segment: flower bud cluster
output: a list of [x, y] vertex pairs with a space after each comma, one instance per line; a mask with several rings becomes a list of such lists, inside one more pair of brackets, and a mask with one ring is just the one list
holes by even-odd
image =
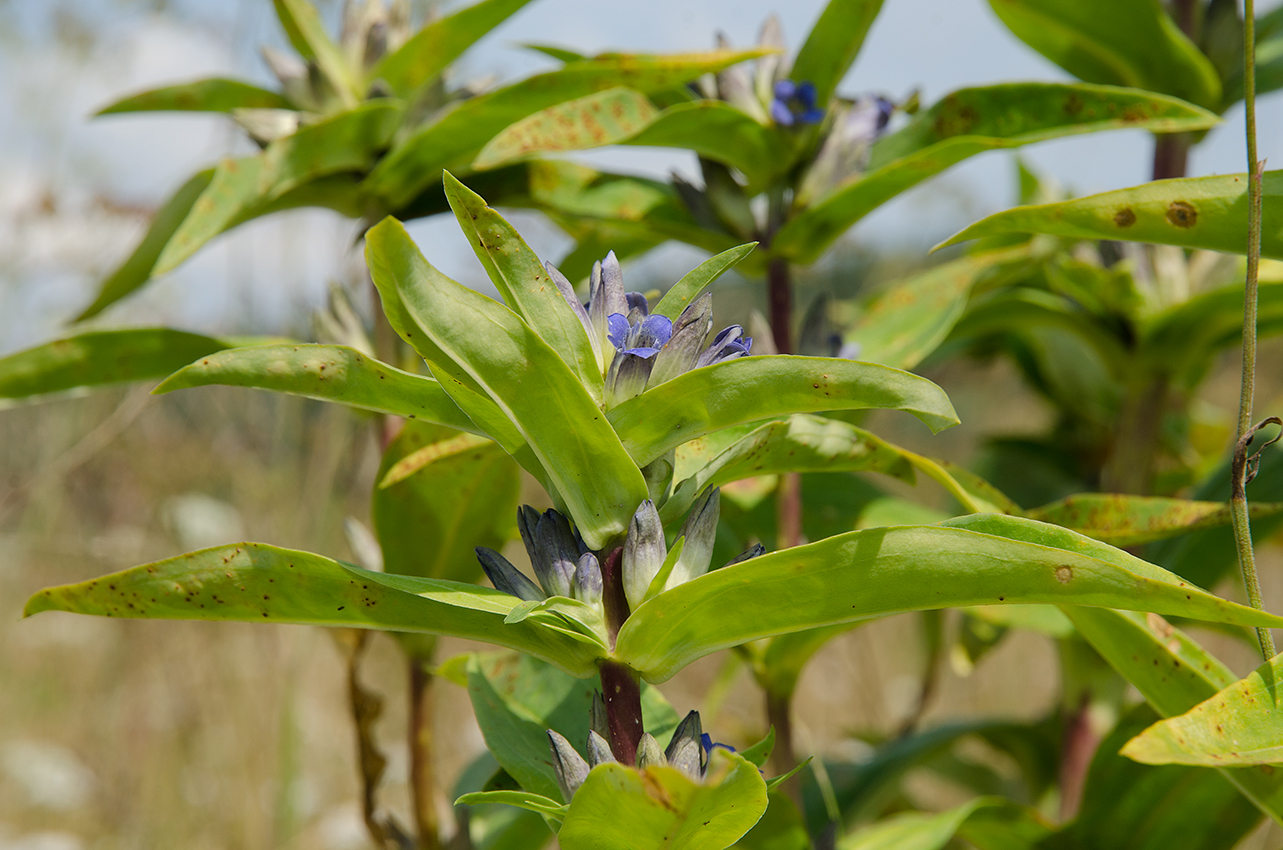
[[[644, 732], [637, 746], [635, 767], [640, 770], [656, 767], [673, 767], [697, 783], [706, 777], [711, 750], [721, 748], [734, 752], [733, 748], [721, 743], [713, 743], [709, 735], [703, 732], [699, 712], [691, 711], [677, 726], [667, 747], [662, 750], [654, 735]], [[589, 731], [586, 743], [586, 760], [563, 735], [551, 729], [547, 730], [556, 779], [565, 801], [569, 803], [592, 769], [602, 763], [619, 763], [608, 743], [604, 719], [604, 707], [599, 716], [600, 692], [594, 695], [593, 728]]]
[[[538, 583], [532, 581], [497, 551], [482, 546], [476, 549], [477, 558], [495, 588], [526, 601], [539, 601], [556, 596], [573, 598], [595, 606], [602, 604], [603, 574], [597, 554], [589, 550], [566, 516], [553, 509], [542, 513], [527, 505], [518, 510], [518, 527]], [[638, 507], [629, 525], [621, 556], [621, 577], [630, 611], [646, 600], [652, 585], [667, 565], [668, 573], [657, 592], [677, 586], [708, 572], [711, 564], [720, 510], [720, 488], [710, 487], [696, 499], [679, 533], [682, 547], [669, 565], [670, 551], [666, 544], [663, 526], [654, 502], [648, 499]], [[730, 561], [726, 566], [760, 555], [766, 550], [759, 543]]]
[[607, 407], [613, 406], [693, 369], [750, 354], [752, 342], [739, 325], [732, 325], [719, 332], [709, 344], [708, 337], [712, 327], [712, 298], [707, 292], [688, 305], [675, 322], [664, 316], [651, 313], [648, 300], [641, 293], [625, 291], [619, 262], [612, 250], [603, 261], [594, 264], [590, 279], [588, 304], [581, 304], [570, 283], [552, 264], [545, 264], [549, 275], [584, 325], [605, 378]]
[[567, 517], [552, 508], [541, 514], [532, 506], [524, 505], [518, 509], [518, 528], [539, 584], [530, 580], [497, 551], [484, 547], [475, 550], [483, 569], [495, 588], [527, 601], [540, 601], [552, 596], [570, 597], [593, 605], [600, 604], [603, 588], [602, 570], [596, 555], [588, 550], [581, 537], [573, 530]]

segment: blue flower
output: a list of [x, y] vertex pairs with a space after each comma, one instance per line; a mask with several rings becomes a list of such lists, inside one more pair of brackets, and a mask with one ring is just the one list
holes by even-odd
[[608, 339], [618, 352], [645, 358], [654, 357], [671, 339], [673, 332], [673, 322], [665, 316], [644, 314], [648, 309], [648, 305], [642, 309], [643, 316], [639, 321], [630, 324], [628, 317], [616, 312], [607, 317]]
[[818, 124], [824, 119], [825, 110], [817, 106], [815, 85], [809, 81], [795, 83], [791, 80], [777, 80], [774, 85], [774, 98], [770, 107], [771, 118], [780, 126], [793, 126], [797, 124]]

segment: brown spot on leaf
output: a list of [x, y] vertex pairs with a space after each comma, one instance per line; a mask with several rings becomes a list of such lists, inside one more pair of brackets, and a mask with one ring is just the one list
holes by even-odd
[[1057, 580], [1063, 584], [1068, 584], [1073, 576], [1073, 571], [1071, 566], [1067, 565], [1061, 565], [1055, 569], [1055, 576]]
[[1136, 216], [1133, 210], [1125, 206], [1115, 214], [1113, 220], [1116, 225], [1124, 228], [1132, 226], [1136, 221]]
[[1172, 224], [1181, 228], [1190, 228], [1196, 224], [1198, 216], [1196, 208], [1191, 204], [1185, 201], [1173, 201], [1167, 211], [1166, 218]]

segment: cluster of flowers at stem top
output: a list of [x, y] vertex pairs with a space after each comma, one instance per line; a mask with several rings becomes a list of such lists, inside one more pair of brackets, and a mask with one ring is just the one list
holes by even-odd
[[548, 273], [584, 326], [605, 378], [605, 403], [611, 407], [693, 369], [749, 355], [753, 339], [744, 336], [742, 326], [732, 325], [717, 334], [709, 344], [705, 345], [712, 326], [712, 298], [706, 292], [688, 305], [674, 322], [665, 316], [651, 313], [648, 300], [639, 292], [625, 292], [620, 264], [612, 250], [603, 261], [594, 263], [590, 279], [588, 304], [581, 303], [569, 281], [550, 263], [545, 264]]
[[[573, 598], [593, 606], [602, 606], [603, 574], [598, 554], [590, 551], [567, 517], [553, 508], [542, 513], [527, 504], [518, 510], [518, 528], [538, 582], [532, 581], [501, 554], [490, 548], [478, 547], [475, 551], [485, 572], [495, 588], [525, 601], [538, 601], [557, 596]], [[636, 511], [629, 525], [621, 560], [621, 575], [625, 596], [631, 611], [649, 597], [709, 572], [720, 511], [720, 489], [713, 487], [705, 491], [694, 504], [671, 551], [666, 545], [660, 517], [653, 501], [646, 499]], [[761, 554], [765, 550], [759, 543], [731, 561], [726, 566]]]
[[[734, 753], [733, 747], [720, 743], [713, 743], [710, 736], [703, 732], [699, 712], [691, 711], [677, 726], [667, 747], [662, 749], [656, 738], [649, 733], [643, 733], [636, 748], [635, 767], [640, 770], [656, 767], [672, 767], [698, 783], [706, 778], [711, 750], [720, 748]], [[609, 743], [605, 706], [600, 692], [594, 692], [591, 726], [586, 743], [587, 760], [582, 756], [564, 736], [551, 729], [547, 730], [553, 761], [555, 776], [565, 802], [569, 803], [592, 769], [600, 764], [620, 763]]]

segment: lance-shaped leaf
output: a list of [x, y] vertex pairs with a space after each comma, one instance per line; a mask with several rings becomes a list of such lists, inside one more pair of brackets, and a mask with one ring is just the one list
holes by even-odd
[[1148, 129], [1159, 132], [1207, 129], [1219, 120], [1209, 112], [1166, 96], [1110, 87], [1081, 84], [1021, 83], [957, 90], [915, 118], [908, 126], [874, 144], [868, 169], [836, 187], [816, 203], [795, 215], [775, 236], [773, 251], [801, 263], [812, 263], [850, 226], [893, 196], [967, 158], [987, 150], [1005, 149], [1075, 134], [1125, 128]]
[[100, 110], [98, 115], [156, 111], [225, 112], [242, 108], [259, 108], [290, 109], [293, 105], [282, 95], [242, 81], [220, 78], [211, 78], [150, 90], [126, 97]]
[[1275, 764], [1283, 761], [1283, 659], [1278, 657], [1266, 662], [1242, 680], [1233, 683], [1184, 713], [1158, 722], [1128, 742], [1122, 751], [1123, 755], [1147, 764], [1177, 764], [1216, 767]]
[[345, 346], [299, 344], [258, 346], [207, 355], [176, 371], [155, 389], [158, 394], [186, 388], [211, 385], [250, 387], [344, 404], [352, 407], [436, 423], [450, 428], [475, 432], [478, 428], [459, 408], [435, 379], [402, 371]]
[[[1042, 233], [1080, 239], [1106, 239], [1175, 245], [1231, 253], [1245, 253], [1247, 244], [1247, 179], [1245, 174], [1161, 180], [1134, 187], [1051, 204], [1016, 207], [981, 220], [942, 243], [941, 247], [959, 242], [1007, 233]], [[1274, 171], [1263, 175], [1263, 210], [1262, 255], [1283, 259], [1283, 172]]]
[[723, 274], [738, 263], [751, 252], [758, 243], [747, 243], [720, 253], [703, 262], [685, 275], [675, 284], [666, 291], [652, 312], [676, 320], [687, 306], [702, 294], [704, 290]]
[[887, 408], [908, 411], [936, 431], [957, 424], [957, 417], [945, 393], [933, 383], [919, 376], [875, 364], [830, 358], [791, 356], [764, 356], [733, 359], [685, 373], [611, 409], [607, 415], [631, 457], [643, 466], [680, 444], [732, 425], [789, 414], [863, 408]]
[[767, 787], [756, 766], [736, 754], [717, 750], [705, 782], [699, 784], [674, 767], [650, 767], [643, 773], [616, 763], [596, 766], [575, 795], [557, 841], [566, 850], [721, 850], [732, 845], [757, 822], [767, 808]]
[[[722, 568], [664, 593], [636, 609], [619, 632], [615, 654], [651, 681], [663, 681], [699, 656], [759, 638], [898, 612], [982, 604], [1044, 602], [1146, 610], [1239, 625], [1283, 625], [1283, 618], [1220, 599], [1132, 555], [1114, 562], [1080, 553], [1100, 544], [1058, 527], [998, 514], [975, 514], [940, 526], [879, 528], [849, 533]], [[731, 617], [708, 617], [709, 610], [731, 611]]]
[[460, 384], [487, 397], [513, 425], [539, 462], [540, 470], [559, 492], [578, 529], [591, 548], [599, 549], [623, 535], [634, 510], [647, 496], [645, 481], [591, 396], [556, 352], [516, 315], [502, 305], [443, 276], [429, 265], [398, 221], [387, 219], [367, 233], [367, 260], [379, 290], [393, 288], [425, 337], [415, 343], [449, 394]]
[[[564, 818], [569, 806], [546, 796], [526, 791], [506, 790], [494, 790], [464, 794], [455, 800], [455, 805], [468, 805], [499, 804], [517, 807], [551, 817], [560, 822]], [[539, 842], [544, 841], [544, 835], [539, 835]], [[532, 841], [531, 847], [540, 846]]]
[[[1235, 683], [1237, 678], [1224, 664], [1160, 617], [1106, 609], [1066, 607], [1064, 611], [1077, 630], [1116, 671], [1130, 682], [1163, 717], [1180, 715]], [[1261, 810], [1276, 821], [1283, 823], [1283, 775], [1274, 767], [1264, 766], [1225, 768], [1220, 772]]]
[[868, 471], [881, 472], [908, 481], [913, 481], [912, 468], [903, 451], [862, 429], [844, 422], [803, 414], [795, 414], [787, 419], [767, 423], [756, 428], [727, 448], [691, 476], [681, 480], [661, 510], [661, 516], [666, 523], [680, 518], [704, 489], [759, 475], [770, 475], [786, 472], [810, 472]]
[[944, 341], [962, 315], [976, 283], [1033, 264], [1033, 252], [1030, 245], [1013, 248], [972, 254], [940, 265], [889, 286], [864, 304], [857, 320], [844, 334], [845, 341], [859, 346], [858, 359], [907, 370], [914, 368]]
[[1078, 817], [1064, 828], [1065, 846], [1089, 847], [1093, 850], [1163, 850], [1178, 846], [1197, 847], [1201, 850], [1229, 850], [1260, 821], [1260, 811], [1225, 778], [1212, 770], [1173, 766], [1156, 769], [1129, 760], [1117, 752], [1127, 740], [1158, 718], [1153, 709], [1142, 703], [1130, 709], [1098, 747], [1087, 776]]
[[108, 306], [142, 286], [150, 277], [159, 256], [209, 185], [215, 173], [215, 169], [207, 169], [194, 175], [167, 200], [156, 213], [143, 239], [130, 255], [101, 285], [94, 301], [77, 316], [75, 321], [81, 321], [95, 316]]
[[[475, 715], [489, 750], [502, 767], [525, 789], [557, 800], [560, 796], [548, 741], [548, 729], [554, 729], [582, 751], [589, 732], [591, 708], [598, 681], [571, 677], [535, 659], [506, 653], [480, 653], [470, 656], [467, 663], [467, 687]], [[678, 714], [656, 689], [643, 684], [641, 697], [643, 724], [647, 730], [666, 739], [678, 725]]]
[[[1205, 377], [1211, 354], [1219, 349], [1239, 345], [1241, 341], [1244, 309], [1244, 287], [1240, 281], [1230, 285], [1199, 293], [1153, 317], [1144, 327], [1144, 336], [1139, 351], [1151, 368], [1193, 385]], [[1283, 329], [1283, 281], [1260, 281], [1258, 285], [1257, 308], [1257, 331], [1261, 337], [1279, 334]]]
[[153, 274], [161, 274], [176, 267], [212, 238], [256, 214], [256, 208], [268, 204], [301, 185], [333, 173], [367, 169], [378, 151], [386, 144], [401, 117], [402, 107], [396, 102], [374, 101], [307, 126], [271, 144], [258, 156], [225, 161], [218, 166], [212, 179], [156, 260]]
[[979, 847], [1030, 847], [1051, 834], [1052, 828], [1037, 811], [1001, 798], [985, 798], [981, 797], [950, 810], [936, 814], [914, 812], [895, 815], [885, 820], [856, 831], [838, 843], [839, 850], [941, 850], [959, 838]]
[[[1130, 682], [1163, 717], [1181, 713], [1235, 681], [1235, 675], [1218, 660], [1158, 616], [1111, 610], [1105, 607], [1061, 606], [1080, 635], [1121, 675]], [[1000, 533], [1014, 540], [1044, 542], [1069, 552], [1078, 552], [1122, 568], [1162, 576], [1173, 575], [1111, 546], [1062, 529], [1027, 521], [1017, 522], [985, 514], [950, 520], [946, 524]], [[1283, 823], [1283, 777], [1268, 767], [1226, 769], [1223, 774], [1266, 814]], [[1040, 533], [1039, 528], [1053, 530]], [[1150, 607], [1157, 614], [1165, 613]]]
[[578, 98], [541, 110], [511, 125], [489, 141], [473, 161], [473, 169], [488, 169], [534, 154], [580, 150], [619, 143], [649, 125], [660, 113], [644, 94], [629, 88], [617, 87]]
[[442, 169], [465, 169], [485, 144], [508, 126], [544, 108], [610, 88], [625, 86], [648, 94], [678, 86], [705, 73], [713, 72], [762, 53], [759, 49], [659, 56], [612, 55], [569, 63], [563, 67], [462, 102], [404, 139], [379, 163], [366, 182], [370, 193], [385, 198], [394, 209], [405, 205], [441, 178]]
[[371, 520], [382, 551], [386, 572], [468, 582], [483, 578], [474, 547], [500, 548], [515, 535], [514, 519], [520, 495], [521, 473], [513, 459], [494, 442], [477, 443], [472, 435], [454, 435], [442, 428], [409, 421], [385, 451], [376, 482], [400, 461], [423, 450], [441, 446], [443, 441], [465, 439], [474, 441], [467, 449], [440, 455], [431, 463], [419, 467], [418, 474], [385, 487], [376, 485], [371, 500]]
[[557, 353], [596, 398], [601, 398], [603, 375], [586, 329], [535, 254], [511, 225], [482, 198], [447, 172], [444, 176], [445, 194], [467, 239], [507, 306], [539, 334]]
[[1088, 82], [1133, 87], [1169, 94], [1218, 111], [1221, 107], [1221, 83], [1215, 67], [1180, 29], [1159, 0], [1131, 0], [1121, 3], [1110, 0], [990, 0], [991, 7], [1016, 36], [1076, 77]]
[[472, 165], [484, 169], [531, 154], [583, 150], [614, 144], [685, 149], [740, 170], [748, 179], [751, 189], [762, 187], [770, 178], [787, 171], [796, 156], [795, 150], [777, 133], [736, 107], [722, 101], [704, 100], [676, 104], [660, 111], [641, 93], [621, 87], [554, 106], [534, 114], [500, 133], [486, 145]]
[[209, 337], [166, 328], [131, 329], [86, 332], [40, 345], [0, 358], [0, 400], [28, 399], [78, 389], [127, 382], [162, 378], [196, 359], [235, 346], [237, 341]]
[[[1197, 530], [1230, 524], [1230, 506], [1226, 503], [1193, 501], [1171, 498], [1089, 493], [1071, 496], [1028, 512], [1030, 518], [1062, 526], [1115, 546], [1131, 546], [1163, 539]], [[1258, 519], [1283, 513], [1283, 504], [1253, 502], [1250, 506], [1251, 516]]]
[[456, 59], [474, 43], [527, 4], [530, 0], [483, 0], [425, 25], [395, 51], [385, 56], [369, 75], [371, 80], [383, 79], [400, 96], [408, 99], [422, 86], [441, 74]]
[[24, 610], [26, 617], [49, 609], [114, 617], [287, 623], [377, 629], [464, 637], [519, 650], [554, 664], [574, 676], [591, 676], [596, 670], [594, 659], [605, 649], [534, 622], [504, 624], [504, 618], [520, 601], [500, 591], [468, 584], [368, 572], [319, 555], [252, 543], [206, 549], [83, 582], [46, 589], [31, 597]]
[[[454, 380], [447, 394], [475, 426], [475, 432], [489, 437], [501, 446], [524, 468], [528, 471], [556, 498], [555, 490], [547, 473], [517, 427], [475, 382], [461, 383]], [[367, 235], [367, 257], [372, 279], [379, 292], [383, 311], [392, 327], [402, 339], [430, 364], [432, 359], [437, 357], [437, 350], [431, 342], [429, 333], [418, 321], [403, 299], [399, 288], [398, 277], [390, 269], [399, 268], [371, 261], [371, 246]], [[426, 275], [430, 282], [439, 277], [448, 280], [419, 256], [416, 249], [406, 256], [418, 258], [420, 262], [412, 264], [412, 273]], [[412, 244], [403, 232], [399, 243]]]
[[340, 47], [331, 39], [325, 29], [317, 9], [309, 0], [273, 0], [278, 18], [292, 45], [306, 58], [314, 61], [348, 108], [355, 107], [363, 94], [350, 63]]
[[883, 0], [830, 0], [796, 56], [790, 78], [798, 82], [809, 81], [816, 87], [816, 103], [826, 104], [832, 97], [839, 83], [855, 60], [869, 29], [881, 8]]

